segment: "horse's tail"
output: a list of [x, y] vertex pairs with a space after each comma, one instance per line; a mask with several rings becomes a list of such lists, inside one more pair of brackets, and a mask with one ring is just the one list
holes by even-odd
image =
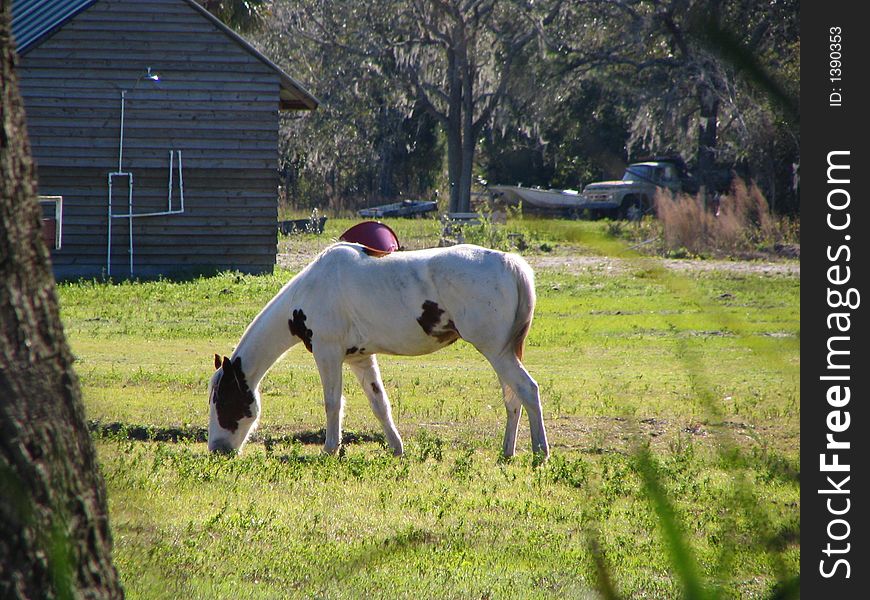
[[506, 253], [505, 257], [507, 266], [514, 276], [517, 285], [518, 299], [516, 312], [510, 336], [505, 352], [512, 350], [518, 359], [522, 360], [524, 351], [524, 343], [531, 326], [536, 300], [534, 273], [526, 261], [517, 255]]

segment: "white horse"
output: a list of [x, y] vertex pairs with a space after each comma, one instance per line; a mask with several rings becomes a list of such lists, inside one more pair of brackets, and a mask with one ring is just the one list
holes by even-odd
[[391, 410], [376, 359], [376, 354], [423, 355], [439, 350], [461, 338], [470, 343], [488, 359], [500, 379], [508, 416], [502, 451], [505, 457], [513, 456], [522, 407], [528, 412], [533, 451], [547, 457], [549, 452], [538, 387], [521, 362], [524, 342], [531, 324], [535, 302], [534, 275], [528, 264], [518, 256], [470, 245], [395, 253], [375, 259], [363, 245], [340, 242], [329, 247], [278, 292], [246, 329], [231, 358], [215, 356], [215, 371], [209, 383], [209, 451], [239, 452], [257, 425], [261, 410], [259, 385], [266, 372], [287, 349], [300, 342], [312, 353], [321, 378], [327, 421], [324, 451], [333, 454], [340, 448], [344, 399], [342, 395], [342, 366], [345, 362], [358, 379], [395, 455], [403, 454], [403, 443], [391, 416]]

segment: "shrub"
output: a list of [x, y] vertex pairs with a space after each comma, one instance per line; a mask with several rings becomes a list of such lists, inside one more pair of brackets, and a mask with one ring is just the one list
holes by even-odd
[[787, 221], [775, 218], [771, 213], [767, 202], [759, 188], [754, 183], [748, 186], [743, 180], [736, 177], [729, 192], [705, 206], [704, 197], [673, 193], [662, 189], [656, 194], [655, 207], [661, 225], [664, 250], [672, 254], [685, 251], [694, 255], [734, 255], [766, 249], [771, 250], [795, 234], [794, 226]]

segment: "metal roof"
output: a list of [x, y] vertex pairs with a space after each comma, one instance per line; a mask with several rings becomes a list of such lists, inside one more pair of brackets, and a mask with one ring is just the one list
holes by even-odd
[[96, 0], [12, 0], [12, 31], [15, 39], [19, 54], [23, 54], [44, 37], [59, 28], [70, 19], [93, 4]]
[[[97, 2], [97, 0], [12, 0], [12, 30], [19, 54], [23, 55], [60, 28], [73, 17]], [[280, 79], [279, 105], [281, 109], [312, 110], [317, 108], [319, 101], [298, 82], [229, 27], [193, 0], [181, 0], [186, 2], [243, 49], [275, 71]]]

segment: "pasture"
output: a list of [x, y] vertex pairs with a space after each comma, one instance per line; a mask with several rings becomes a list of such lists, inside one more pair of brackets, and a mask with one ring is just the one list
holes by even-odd
[[[606, 235], [606, 224], [524, 220], [508, 225], [526, 236], [529, 260], [537, 270], [538, 305], [523, 361], [540, 386], [552, 457], [538, 465], [529, 451], [528, 422], [522, 419], [516, 459], [499, 460], [505, 413], [495, 372], [475, 350], [461, 341], [435, 354], [416, 358], [380, 356], [380, 366], [407, 454], [402, 460], [391, 457], [361, 389], [346, 370], [346, 452], [339, 458], [322, 455], [324, 416], [319, 378], [310, 355], [299, 345], [286, 354], [263, 380], [261, 428], [240, 457], [210, 456], [203, 443], [208, 411], [206, 393], [214, 353], [229, 354], [247, 324], [290, 276], [351, 221], [330, 221], [325, 236], [281, 239], [284, 267], [265, 277], [227, 273], [180, 282], [74, 282], [59, 285], [64, 326], [72, 347], [108, 490], [116, 562], [129, 598], [671, 598], [680, 597], [765, 598], [787, 590], [799, 572], [799, 329], [799, 275], [764, 269], [706, 268], [672, 270], [656, 259], [638, 258]], [[409, 247], [428, 245], [437, 239], [434, 221], [388, 222]]]

